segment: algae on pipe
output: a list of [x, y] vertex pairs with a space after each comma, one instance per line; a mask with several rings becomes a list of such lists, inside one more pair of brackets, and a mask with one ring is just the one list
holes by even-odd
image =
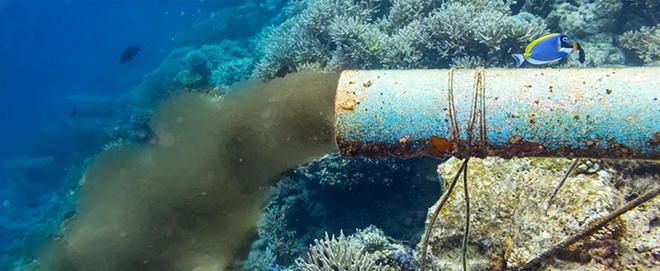
[[408, 157], [422, 155], [468, 157], [498, 156], [502, 157], [523, 156], [616, 158], [660, 160], [660, 68], [656, 67], [638, 68], [548, 69], [485, 69], [485, 122], [487, 142], [466, 143], [469, 114], [481, 111], [473, 108], [475, 70], [455, 70], [452, 77], [456, 118], [460, 133], [458, 139], [453, 138], [448, 95], [449, 70], [397, 70], [343, 71], [339, 81], [335, 105], [336, 122], [335, 129], [337, 146], [344, 156], [391, 156]]

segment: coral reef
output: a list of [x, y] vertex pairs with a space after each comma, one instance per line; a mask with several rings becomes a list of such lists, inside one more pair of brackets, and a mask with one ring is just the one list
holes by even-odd
[[[468, 255], [471, 270], [501, 270], [518, 267], [564, 238], [577, 231], [592, 219], [604, 214], [623, 203], [625, 199], [623, 189], [633, 183], [632, 179], [621, 180], [619, 172], [612, 167], [587, 174], [580, 173], [568, 179], [550, 206], [544, 204], [560, 177], [562, 170], [568, 166], [568, 160], [540, 158], [516, 159], [507, 161], [497, 158], [482, 159], [471, 159], [469, 166], [469, 183], [472, 213]], [[567, 249], [544, 267], [550, 270], [612, 270], [620, 270], [637, 266], [641, 270], [651, 267], [657, 267], [657, 262], [652, 255], [657, 252], [657, 245], [650, 245], [658, 240], [658, 230], [651, 225], [658, 216], [657, 199], [638, 209], [630, 212], [582, 242]], [[430, 240], [432, 270], [460, 270], [460, 243], [463, 235], [464, 211], [463, 187], [459, 185], [437, 221]], [[445, 184], [451, 179], [460, 165], [458, 159], [452, 159], [438, 167], [438, 173]], [[646, 186], [656, 185], [657, 175], [645, 180]], [[621, 187], [617, 187], [616, 182], [622, 182]], [[430, 209], [430, 214], [435, 210], [435, 206]]]
[[340, 231], [339, 237], [335, 238], [335, 236], [329, 237], [326, 231], [324, 239], [316, 239], [305, 255], [296, 259], [296, 264], [299, 269], [304, 271], [341, 270], [408, 271], [419, 270], [412, 254], [412, 250], [386, 236], [383, 231], [373, 226], [370, 226], [347, 237]]
[[176, 36], [176, 40], [180, 46], [210, 44], [216, 44], [228, 39], [233, 40], [238, 40], [258, 33], [264, 26], [279, 23], [283, 20], [281, 10], [288, 1], [286, 0], [258, 0], [230, 1], [225, 0], [221, 1], [205, 1], [206, 11], [211, 13], [195, 22], [190, 28]]
[[[302, 253], [315, 238], [323, 238], [325, 232], [338, 234], [342, 230], [350, 232], [354, 229], [375, 225], [389, 235], [408, 244], [416, 243], [423, 228], [425, 210], [439, 196], [440, 186], [434, 181], [437, 159], [423, 158], [407, 160], [374, 160], [361, 158], [347, 159], [333, 154], [301, 167], [282, 178], [277, 184], [263, 212], [258, 228], [259, 239], [253, 245], [250, 257], [243, 266], [255, 266], [255, 260], [263, 264], [263, 259], [270, 255], [272, 262], [266, 266], [276, 266], [283, 268], [291, 266], [295, 258]], [[377, 235], [364, 235], [369, 248], [377, 248], [385, 241]]]
[[555, 1], [552, 7], [552, 11], [548, 14], [546, 19], [551, 29], [565, 33], [577, 39], [586, 52], [588, 52], [587, 63], [580, 65], [576, 62], [572, 62], [571, 66], [599, 66], [607, 64], [624, 64], [624, 58], [620, 48], [615, 47], [613, 43], [616, 31], [617, 18], [621, 17], [623, 5], [619, 0], [606, 0], [604, 1]]
[[[418, 242], [428, 206], [440, 195], [440, 184], [427, 178], [435, 169], [435, 159], [394, 160], [344, 159], [334, 153], [283, 175], [268, 199], [262, 197], [271, 180], [235, 176], [255, 169], [239, 165], [260, 153], [272, 153], [280, 147], [271, 142], [308, 123], [264, 124], [258, 128], [272, 128], [272, 139], [264, 139], [249, 122], [227, 124], [218, 112], [233, 116], [243, 111], [247, 118], [268, 117], [276, 111], [259, 111], [280, 99], [264, 101], [274, 91], [282, 91], [288, 102], [302, 88], [335, 89], [318, 86], [315, 76], [298, 75], [285, 79], [292, 84], [274, 88], [250, 83], [245, 98], [238, 93], [247, 90], [238, 87], [228, 103], [254, 104], [252, 112], [208, 106], [207, 101], [220, 104], [232, 84], [250, 77], [269, 79], [295, 72], [332, 72], [344, 69], [407, 68], [471, 68], [479, 66], [512, 66], [509, 54], [522, 51], [527, 43], [545, 32], [564, 32], [576, 38], [587, 52], [587, 64], [568, 59], [563, 66], [594, 66], [626, 64], [659, 65], [658, 1], [646, 0], [505, 1], [501, 0], [251, 0], [243, 1], [203, 1], [205, 8], [186, 31], [174, 36], [175, 48], [159, 66], [128, 94], [119, 99], [91, 95], [69, 97], [66, 103], [77, 109], [67, 121], [44, 130], [30, 157], [48, 157], [43, 165], [18, 168], [14, 163], [7, 189], [19, 194], [53, 190], [52, 178], [67, 178], [67, 184], [76, 183], [85, 167], [82, 161], [102, 149], [108, 149], [97, 160], [83, 183], [84, 196], [80, 216], [64, 224], [67, 230], [61, 234], [52, 234], [62, 220], [76, 216], [77, 189], [59, 188], [60, 192], [29, 202], [3, 199], [0, 214], [1, 239], [20, 240], [0, 250], [0, 270], [17, 257], [19, 265], [33, 265], [32, 256], [21, 252], [49, 235], [57, 239], [53, 249], [63, 249], [54, 256], [54, 266], [85, 268], [100, 263], [109, 263], [108, 268], [142, 262], [149, 257], [149, 264], [214, 267], [220, 260], [181, 251], [192, 247], [202, 250], [213, 247], [209, 238], [227, 241], [227, 255], [242, 255], [255, 232], [218, 233], [200, 225], [208, 222], [216, 226], [223, 222], [212, 215], [229, 204], [196, 199], [204, 188], [246, 193], [251, 201], [226, 213], [245, 211], [235, 217], [250, 228], [260, 215], [257, 241], [252, 243], [249, 259], [242, 264], [245, 270], [271, 270], [294, 269], [295, 262], [317, 238], [319, 243], [339, 242], [337, 238], [324, 238], [325, 234], [351, 234], [344, 237], [375, 257], [378, 264], [399, 270], [416, 270], [416, 264], [408, 248], [391, 249], [395, 238], [408, 245]], [[470, 170], [479, 177], [472, 180], [477, 211], [473, 221], [494, 220], [475, 224], [470, 249], [473, 268], [492, 269], [515, 266], [577, 228], [587, 218], [615, 207], [657, 182], [658, 176], [623, 183], [625, 169], [618, 164], [586, 163], [560, 192], [559, 200], [546, 211], [525, 207], [539, 205], [568, 162], [561, 160], [518, 160], [508, 163], [498, 159], [474, 160]], [[658, 201], [628, 213], [610, 231], [585, 242], [549, 264], [549, 268], [598, 270], [607, 267], [633, 266], [649, 269], [658, 267]], [[461, 196], [455, 197], [453, 206], [442, 215], [445, 224], [435, 231], [433, 251], [442, 258], [435, 259], [436, 268], [457, 268], [459, 243], [462, 231]], [[196, 102], [185, 102], [177, 98], [166, 103], [187, 106], [184, 112], [170, 108], [155, 116], [153, 112], [163, 101], [186, 92], [211, 94]], [[146, 173], [121, 161], [127, 157], [164, 166], [148, 167], [156, 172]], [[304, 102], [301, 108], [283, 110], [276, 117], [290, 117], [297, 109], [304, 111], [300, 118], [312, 117], [313, 106]], [[168, 151], [165, 145], [182, 143], [201, 154]], [[262, 165], [270, 165], [298, 151], [284, 149]], [[197, 245], [181, 241], [181, 250], [163, 244], [192, 237], [202, 239]], [[201, 191], [184, 190], [164, 195], [184, 180]], [[189, 117], [201, 119], [203, 114], [211, 115], [203, 127], [187, 124]], [[169, 124], [181, 121], [188, 131], [163, 129], [163, 119]], [[269, 172], [274, 173], [315, 157], [309, 156]], [[456, 162], [452, 161], [440, 167], [445, 179]], [[153, 254], [141, 255], [147, 242], [153, 242]], [[218, 161], [223, 150], [239, 159]], [[238, 188], [228, 181], [233, 177], [245, 182]], [[167, 233], [146, 230], [147, 226], [157, 225]], [[26, 238], [20, 230], [27, 228], [37, 233]], [[52, 155], [55, 145], [68, 153]], [[292, 138], [297, 141], [316, 142], [310, 138]], [[352, 233], [371, 224], [383, 230], [371, 228]], [[587, 205], [578, 195], [589, 194]], [[139, 236], [130, 243], [121, 237]], [[647, 166], [635, 164], [629, 167], [638, 170]], [[324, 76], [320, 85], [334, 81]], [[105, 262], [108, 257], [116, 257], [118, 262]], [[207, 196], [225, 194], [205, 191]], [[100, 225], [96, 219], [115, 226]], [[209, 135], [195, 136], [207, 130]]]
[[660, 65], [660, 27], [655, 26], [653, 27], [643, 27], [638, 30], [634, 30], [623, 33], [619, 38], [619, 42], [621, 46], [633, 52], [644, 64], [651, 65]]
[[616, 19], [622, 10], [623, 5], [621, 1], [615, 0], [603, 0], [599, 1], [555, 1], [552, 12], [548, 15], [547, 19], [553, 26], [556, 25], [564, 32], [579, 38], [586, 38], [596, 34], [607, 33], [611, 33], [617, 21]]
[[[263, 78], [271, 78], [299, 70], [302, 65], [310, 64], [325, 70], [392, 68], [423, 68], [493, 66], [511, 66], [510, 53], [523, 50], [527, 43], [543, 34], [550, 32], [563, 32], [578, 40], [587, 53], [587, 61], [583, 65], [571, 59], [563, 63], [564, 67], [617, 65], [636, 62], [628, 59], [617, 45], [616, 37], [625, 31], [638, 29], [643, 26], [644, 32], [657, 24], [657, 12], [660, 6], [653, 1], [627, 1], [613, 0], [591, 1], [544, 1], [528, 0], [523, 2], [490, 0], [448, 1], [418, 0], [363, 1], [351, 0], [313, 0], [309, 1], [293, 1], [285, 8], [287, 19], [278, 26], [265, 29], [256, 40], [256, 49], [260, 58], [252, 76]], [[650, 38], [623, 45], [645, 59], [645, 63], [654, 63], [653, 50], [655, 42]]]
[[166, 98], [181, 92], [201, 92], [205, 93], [222, 88], [226, 88], [236, 82], [248, 78], [255, 64], [255, 57], [248, 49], [246, 42], [225, 40], [217, 44], [203, 45], [196, 49], [188, 47], [183, 47], [173, 51], [163, 62], [158, 69], [146, 75], [143, 82], [122, 99], [127, 104], [140, 108], [152, 109]]
[[[547, 30], [543, 20], [529, 13], [521, 13], [511, 16], [509, 6], [504, 1], [474, 0], [472, 1], [447, 1], [439, 10], [432, 12], [425, 21], [430, 31], [431, 42], [440, 43], [438, 51], [441, 55], [450, 56], [491, 56], [504, 57], [508, 51], [534, 39], [543, 34]], [[492, 61], [496, 63], [503, 63], [500, 61]]]
[[377, 263], [377, 258], [372, 254], [367, 252], [366, 244], [359, 242], [352, 236], [347, 238], [342, 231], [337, 239], [334, 235], [330, 238], [326, 232], [325, 239], [314, 241], [314, 245], [310, 247], [306, 259], [299, 258], [295, 262], [302, 271], [321, 271], [344, 270], [384, 271], [389, 270], [388, 266]]
[[512, 14], [508, 4], [503, 1], [483, 0], [459, 1], [447, 1], [440, 5], [438, 1], [429, 0], [395, 1], [316, 0], [312, 1], [293, 1], [288, 8], [289, 18], [278, 27], [266, 29], [257, 41], [258, 52], [262, 56], [252, 75], [262, 78], [270, 78], [296, 71], [297, 67], [305, 63], [314, 63], [329, 71], [354, 68], [417, 68], [446, 66], [452, 59], [469, 56], [482, 58], [489, 65], [504, 65], [510, 62], [507, 55], [511, 49], [519, 50], [528, 42], [545, 32], [545, 25], [542, 19], [529, 13]]

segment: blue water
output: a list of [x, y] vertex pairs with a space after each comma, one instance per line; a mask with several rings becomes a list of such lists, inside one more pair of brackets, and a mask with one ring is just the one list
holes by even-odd
[[[3, 142], [13, 142], [0, 154], [5, 157], [23, 153], [36, 142], [35, 127], [41, 127], [53, 122], [66, 120], [71, 107], [62, 102], [64, 98], [76, 94], [94, 94], [112, 97], [129, 90], [140, 81], [143, 74], [155, 68], [176, 44], [175, 35], [193, 22], [201, 7], [198, 1], [46, 1], [30, 0], [11, 2], [0, 11], [0, 57], [2, 61], [0, 68], [2, 123], [6, 124], [2, 137]], [[144, 50], [131, 65], [118, 65], [118, 56], [127, 45], [137, 44]]]
[[[59, 221], [75, 208], [76, 182], [85, 159], [100, 149], [101, 140], [94, 141], [94, 134], [101, 134], [104, 127], [100, 125], [81, 131], [80, 119], [76, 118], [77, 97], [95, 96], [112, 100], [127, 92], [140, 83], [145, 73], [155, 69], [174, 47], [182, 45], [176, 38], [198, 20], [210, 15], [203, 1], [124, 0], [116, 1], [81, 1], [29, 0], [9, 1], [1, 0], [0, 6], [0, 121], [2, 128], [0, 135], [0, 258], [0, 270], [5, 270], [7, 264], [32, 252], [31, 246], [35, 246], [48, 235], [56, 232]], [[137, 45], [143, 50], [130, 64], [119, 65], [119, 55], [128, 45]], [[104, 118], [112, 118], [113, 112], [109, 112]]]

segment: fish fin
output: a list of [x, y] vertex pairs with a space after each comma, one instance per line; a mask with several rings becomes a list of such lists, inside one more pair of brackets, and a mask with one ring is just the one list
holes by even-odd
[[585, 53], [583, 48], [576, 42], [576, 45], [579, 52], [579, 61], [580, 63], [584, 63], [585, 61]]
[[555, 59], [549, 60], [542, 61], [544, 60], [537, 60], [533, 58], [527, 58], [526, 61], [534, 65], [543, 65], [556, 63], [563, 59], [563, 57]]
[[572, 48], [560, 48], [559, 47], [558, 52], [562, 52], [568, 54], [572, 53], [575, 50]]
[[512, 54], [511, 56], [513, 57], [516, 63], [517, 68], [518, 67], [522, 66], [525, 61], [525, 57], [521, 54]]

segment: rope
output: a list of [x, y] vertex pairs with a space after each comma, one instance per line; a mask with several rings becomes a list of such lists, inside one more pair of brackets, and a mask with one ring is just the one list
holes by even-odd
[[477, 68], [476, 72], [479, 79], [479, 84], [475, 84], [476, 91], [480, 94], [480, 126], [481, 144], [482, 151], [486, 152], [485, 151], [488, 145], [487, 140], [487, 130], [485, 96], [485, 68]]
[[463, 169], [463, 178], [464, 198], [466, 206], [465, 207], [465, 222], [463, 239], [462, 244], [462, 262], [463, 270], [466, 271], [468, 270], [467, 257], [468, 243], [469, 239], [470, 219], [470, 199], [469, 195], [467, 174], [468, 168], [468, 164], [469, 158], [466, 158], [464, 163], [465, 165]]
[[439, 204], [431, 218], [427, 227], [422, 245], [421, 255], [422, 259], [422, 270], [425, 270], [424, 267], [426, 263], [426, 255], [428, 250], [429, 240], [435, 223], [441, 211], [446, 204], [454, 188], [462, 173], [466, 170], [469, 159], [470, 158], [466, 158], [463, 162], [461, 166], [451, 182], [450, 185], [443, 194], [440, 200]]
[[449, 112], [449, 116], [451, 121], [452, 129], [452, 139], [455, 143], [459, 141], [460, 137], [459, 129], [456, 118], [456, 111], [454, 101], [453, 90], [454, 80], [454, 75], [455, 69], [450, 67], [448, 74], [448, 90]]
[[459, 155], [464, 155], [465, 159], [449, 186], [441, 198], [438, 206], [432, 215], [426, 230], [422, 244], [421, 252], [422, 256], [422, 270], [425, 270], [426, 264], [426, 255], [428, 251], [429, 239], [435, 223], [441, 211], [447, 202], [458, 180], [462, 173], [463, 177], [464, 195], [466, 203], [466, 210], [465, 225], [462, 246], [462, 260], [463, 270], [467, 270], [467, 254], [470, 222], [470, 201], [468, 187], [467, 168], [471, 153], [470, 151], [475, 123], [478, 113], [479, 117], [479, 121], [480, 145], [484, 154], [487, 146], [487, 130], [485, 112], [485, 68], [479, 68], [475, 69], [474, 90], [471, 106], [470, 116], [468, 121], [467, 140], [462, 144], [459, 127], [457, 123], [456, 112], [453, 92], [454, 82], [454, 69], [450, 68], [448, 74], [448, 87], [449, 117], [451, 121], [451, 126], [452, 140], [459, 148], [464, 145], [464, 149], [459, 149]]
[[480, 147], [482, 153], [485, 153], [488, 145], [487, 132], [485, 92], [485, 69], [480, 67], [475, 70], [473, 88], [473, 95], [470, 108], [470, 113], [467, 125], [467, 137], [465, 141], [461, 140], [460, 135], [460, 130], [457, 121], [456, 112], [453, 89], [454, 87], [454, 76], [455, 70], [450, 67], [448, 74], [448, 88], [449, 118], [451, 122], [451, 128], [452, 140], [459, 148], [459, 152], [460, 156], [470, 156], [472, 143], [474, 135], [475, 122], [477, 121], [477, 114], [479, 117], [479, 140], [477, 143]]

